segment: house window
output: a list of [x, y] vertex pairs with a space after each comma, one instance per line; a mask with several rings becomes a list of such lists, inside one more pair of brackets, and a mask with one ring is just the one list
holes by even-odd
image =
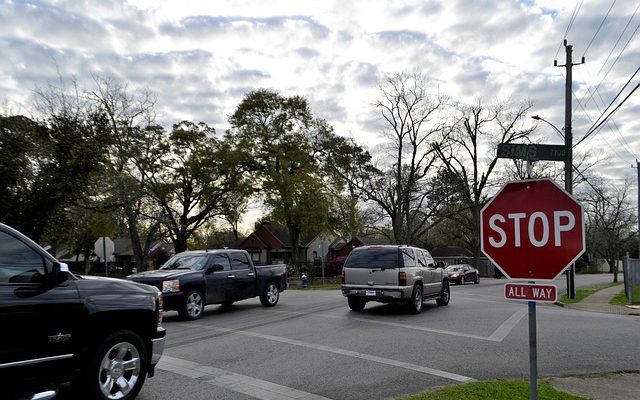
[[261, 262], [261, 253], [259, 252], [252, 252], [250, 253], [252, 261], [255, 264], [257, 264]]

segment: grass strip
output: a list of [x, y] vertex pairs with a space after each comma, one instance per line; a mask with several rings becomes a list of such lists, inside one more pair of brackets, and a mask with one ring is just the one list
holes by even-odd
[[602, 283], [604, 284], [599, 284], [584, 288], [576, 289], [576, 294], [575, 299], [569, 299], [566, 293], [561, 296], [560, 301], [566, 304], [570, 304], [577, 303], [581, 301], [585, 298], [591, 295], [600, 290], [608, 288], [617, 285], [621, 285], [621, 283]]
[[[403, 397], [397, 400], [484, 400], [488, 399], [495, 400], [529, 400], [529, 382], [518, 380], [498, 380], [492, 381], [476, 382], [443, 388], [408, 397]], [[588, 400], [588, 399], [563, 392], [555, 389], [548, 383], [543, 381], [539, 383], [538, 390], [539, 400]]]
[[333, 283], [327, 283], [323, 285], [322, 283], [312, 283], [314, 284], [309, 284], [309, 286], [308, 287], [303, 289], [301, 286], [297, 286], [291, 285], [288, 290], [337, 290], [341, 289], [341, 284]]
[[[610, 304], [615, 305], [625, 305], [629, 304], [626, 294], [624, 289], [610, 301]], [[633, 300], [632, 304], [636, 305], [640, 305], [640, 286], [636, 286], [632, 292], [632, 300]]]

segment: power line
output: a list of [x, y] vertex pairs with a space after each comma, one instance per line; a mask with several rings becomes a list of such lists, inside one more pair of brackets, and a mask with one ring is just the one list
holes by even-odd
[[594, 40], [597, 36], [601, 29], [604, 23], [608, 17], [611, 11], [617, 0], [614, 0], [613, 2], [599, 26], [584, 52], [582, 57], [585, 57], [590, 47]]
[[604, 115], [615, 102], [640, 70], [640, 66], [634, 73], [628, 80], [611, 102], [596, 120], [596, 121], [592, 127], [586, 132], [589, 133], [595, 124], [597, 124]]
[[[627, 153], [631, 155], [633, 159], [637, 158], [634, 153], [630, 150], [630, 146], [626, 139], [622, 134], [618, 126], [614, 120], [610, 120], [613, 126], [613, 129], [610, 123], [608, 126], [609, 130], [613, 133], [617, 133], [619, 142]], [[594, 123], [593, 119], [590, 117], [580, 99], [579, 100], [574, 92], [574, 96], [583, 113], [588, 119], [590, 124]], [[598, 95], [595, 103], [598, 112], [601, 113], [600, 104], [605, 107], [605, 102], [599, 91], [596, 91], [597, 95]], [[613, 150], [620, 159], [625, 160], [609, 142], [605, 138], [605, 141], [609, 147]], [[593, 80], [587, 66], [586, 70], [589, 80]], [[597, 100], [599, 98], [599, 103]]]
[[[626, 43], [622, 49], [618, 54], [616, 58], [600, 81], [596, 86], [595, 91], [589, 91], [591, 95], [590, 96], [586, 103], [587, 105], [591, 100], [595, 92], [597, 92], [599, 88], [620, 58], [622, 54], [629, 44], [640, 28], [640, 22], [635, 30], [630, 36]], [[626, 26], [625, 29], [621, 34], [616, 43], [609, 54], [609, 55], [596, 75], [596, 80], [600, 74], [608, 61], [611, 55], [617, 46], [618, 43], [627, 28]], [[638, 10], [638, 7], [640, 7], [640, 2], [632, 17], [633, 18]], [[627, 25], [628, 26], [632, 20], [630, 19]]]
[[573, 146], [574, 147], [578, 145], [588, 137], [593, 134], [597, 132], [612, 116], [628, 99], [640, 86], [639, 82], [634, 88], [609, 114], [600, 122], [595, 126], [590, 129], [584, 137]]
[[584, 1], [585, 0], [579, 0], [581, 1], [577, 2], [567, 27], [562, 41], [557, 50], [553, 58], [556, 59], [559, 52], [562, 47], [575, 20], [581, 8]]

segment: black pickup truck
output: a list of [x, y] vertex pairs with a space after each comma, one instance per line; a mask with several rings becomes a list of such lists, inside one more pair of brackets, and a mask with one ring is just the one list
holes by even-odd
[[155, 286], [162, 291], [164, 310], [177, 310], [181, 318], [194, 321], [202, 316], [205, 305], [212, 304], [230, 305], [236, 301], [259, 296], [263, 306], [270, 307], [277, 305], [280, 292], [285, 291], [287, 284], [287, 274], [285, 265], [254, 266], [248, 253], [244, 250], [219, 249], [215, 250], [189, 251], [176, 254], [157, 270], [144, 272], [128, 276], [126, 279]]
[[136, 397], [147, 376], [151, 377], [164, 349], [165, 331], [161, 324], [162, 299], [157, 288], [123, 280], [104, 278], [85, 278], [71, 274], [66, 264], [61, 263], [30, 239], [8, 226], [0, 224], [0, 399], [51, 399], [61, 383], [72, 382], [71, 388], [80, 398], [101, 400], [114, 399], [130, 400]]

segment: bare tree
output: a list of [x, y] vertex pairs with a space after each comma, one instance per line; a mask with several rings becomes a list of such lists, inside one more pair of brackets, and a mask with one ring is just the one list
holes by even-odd
[[[157, 221], [144, 217], [148, 209], [148, 199], [145, 195], [145, 166], [141, 160], [149, 158], [147, 153], [151, 143], [156, 141], [164, 132], [153, 125], [155, 118], [155, 97], [148, 91], [142, 91], [136, 94], [131, 93], [126, 85], [112, 78], [94, 76], [95, 89], [85, 94], [107, 118], [111, 133], [112, 143], [105, 151], [108, 155], [111, 179], [108, 183], [113, 190], [113, 203], [123, 214], [127, 229], [127, 233], [130, 238], [135, 261], [138, 270], [144, 270], [149, 249], [159, 229]], [[141, 235], [145, 236], [144, 241]]]
[[534, 128], [526, 124], [525, 116], [532, 106], [529, 100], [514, 104], [507, 102], [498, 102], [488, 105], [479, 100], [473, 106], [458, 105], [459, 115], [453, 131], [446, 142], [433, 146], [447, 171], [447, 176], [451, 183], [453, 192], [457, 192], [460, 209], [452, 213], [452, 217], [458, 219], [468, 233], [469, 244], [474, 254], [474, 261], [477, 266], [480, 255], [480, 211], [488, 199], [488, 190], [494, 182], [491, 178], [497, 163], [497, 144], [502, 143], [509, 143], [521, 140], [527, 140]]
[[377, 167], [380, 172], [371, 176], [362, 188], [366, 199], [373, 202], [382, 210], [391, 223], [391, 239], [398, 243], [414, 244], [430, 228], [430, 219], [442, 203], [442, 199], [438, 200], [430, 197], [429, 179], [433, 172], [433, 166], [437, 159], [436, 149], [442, 146], [448, 131], [445, 125], [444, 111], [447, 105], [446, 97], [438, 94], [431, 94], [428, 90], [429, 83], [423, 75], [416, 73], [400, 73], [389, 77], [379, 86], [380, 98], [373, 105], [386, 125], [385, 134], [390, 140], [390, 153], [387, 160], [379, 160]]
[[593, 183], [589, 184], [586, 191], [581, 197], [586, 210], [587, 222], [587, 246], [589, 251], [604, 258], [607, 262], [613, 275], [613, 282], [618, 282], [617, 273], [618, 268], [617, 262], [621, 257], [630, 242], [634, 241], [634, 231], [637, 220], [634, 214], [634, 207], [629, 204], [631, 194], [631, 183], [625, 179], [623, 186], [615, 188], [601, 179], [596, 179]]

